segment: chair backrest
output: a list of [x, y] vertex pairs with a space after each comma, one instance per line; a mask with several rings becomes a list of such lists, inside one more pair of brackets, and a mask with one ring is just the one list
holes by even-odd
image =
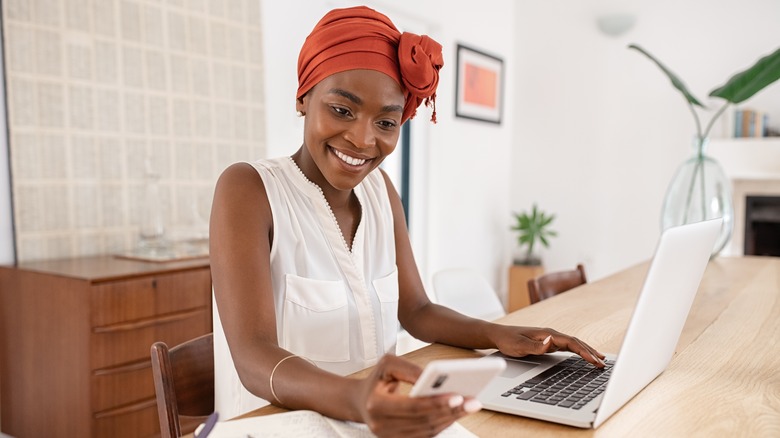
[[434, 292], [439, 303], [465, 315], [490, 321], [505, 315], [506, 311], [492, 287], [476, 270], [465, 268], [444, 269], [434, 274], [432, 279]]
[[573, 288], [586, 283], [587, 281], [583, 264], [578, 264], [576, 268], [572, 270], [554, 272], [548, 273], [532, 279], [528, 280], [528, 288], [530, 303], [532, 304], [551, 297], [557, 294], [565, 292]]
[[177, 345], [170, 349], [164, 342], [155, 342], [151, 348], [152, 369], [162, 438], [178, 438], [184, 434], [191, 432], [214, 411], [214, 361], [213, 334], [210, 333]]

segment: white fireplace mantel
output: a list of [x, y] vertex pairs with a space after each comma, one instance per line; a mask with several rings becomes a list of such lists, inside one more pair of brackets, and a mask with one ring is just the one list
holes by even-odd
[[742, 255], [744, 251], [745, 203], [747, 196], [780, 196], [780, 138], [750, 138], [746, 139], [712, 139], [708, 148], [708, 154], [719, 162], [732, 183], [732, 197], [734, 204], [734, 227], [731, 239], [723, 251], [723, 255]]
[[719, 162], [723, 167], [727, 175], [732, 179], [742, 178], [747, 179], [780, 179], [780, 137], [772, 137], [768, 138], [711, 139], [706, 152]]

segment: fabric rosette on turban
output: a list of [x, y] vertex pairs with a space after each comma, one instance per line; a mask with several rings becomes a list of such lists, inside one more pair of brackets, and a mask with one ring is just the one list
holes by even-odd
[[442, 46], [428, 36], [422, 36], [407, 32], [401, 33], [386, 16], [365, 6], [331, 10], [320, 20], [307, 38], [299, 54], [298, 65], [299, 86], [296, 97], [300, 98], [324, 78], [333, 74], [353, 69], [369, 69], [385, 73], [396, 81], [403, 90], [406, 100], [402, 118], [402, 123], [414, 116], [419, 105], [424, 102], [433, 107], [432, 121], [436, 122], [435, 99], [439, 76], [439, 71], [443, 66]]

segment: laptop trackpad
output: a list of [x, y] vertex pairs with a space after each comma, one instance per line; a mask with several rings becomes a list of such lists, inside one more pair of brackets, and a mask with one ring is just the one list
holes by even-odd
[[505, 357], [507, 360], [507, 365], [508, 365], [502, 373], [501, 376], [505, 378], [514, 378], [518, 376], [531, 370], [539, 365], [539, 362], [535, 362], [523, 359]]

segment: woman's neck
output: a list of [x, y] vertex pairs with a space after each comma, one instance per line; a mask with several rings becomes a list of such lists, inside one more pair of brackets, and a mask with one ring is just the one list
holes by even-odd
[[291, 157], [305, 177], [311, 182], [319, 187], [328, 203], [332, 209], [339, 209], [348, 207], [353, 201], [353, 190], [339, 190], [333, 187], [327, 180], [304, 146], [303, 146], [291, 156]]

